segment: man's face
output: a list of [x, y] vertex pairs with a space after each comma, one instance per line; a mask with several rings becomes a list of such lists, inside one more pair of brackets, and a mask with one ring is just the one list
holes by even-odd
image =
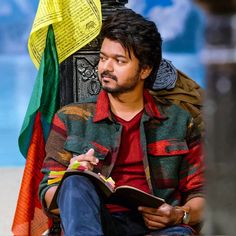
[[138, 86], [144, 82], [140, 73], [142, 71], [140, 68], [138, 59], [134, 56], [132, 51], [130, 57], [127, 50], [125, 50], [119, 42], [110, 40], [105, 38], [102, 45], [100, 52], [100, 58], [98, 66], [99, 79], [101, 83], [104, 90], [110, 93], [116, 94], [125, 93], [134, 90]]

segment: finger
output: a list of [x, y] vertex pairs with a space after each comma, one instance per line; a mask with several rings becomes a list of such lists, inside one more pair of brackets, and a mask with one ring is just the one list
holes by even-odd
[[80, 164], [80, 165], [84, 167], [88, 170], [93, 170], [94, 166], [89, 162], [85, 161], [81, 161]]
[[78, 160], [79, 156], [81, 158], [83, 158], [84, 154], [77, 156], [73, 155], [73, 158], [70, 159], [70, 163], [68, 167], [68, 169], [74, 169], [72, 167], [76, 161], [78, 164]]
[[146, 226], [150, 229], [159, 229], [164, 228], [167, 226], [164, 224], [159, 222], [155, 222], [148, 220], [146, 220], [144, 221]]
[[90, 148], [92, 149], [90, 149], [84, 154], [90, 156], [94, 156], [94, 149]]
[[161, 216], [155, 215], [144, 213], [143, 216], [146, 220], [147, 219], [151, 221], [162, 223], [162, 224], [167, 225], [169, 222], [169, 218], [165, 216]]
[[99, 161], [99, 159], [95, 157], [94, 158], [94, 153], [95, 153], [94, 149], [90, 148], [92, 149], [90, 149], [84, 154], [87, 156], [91, 156], [92, 160], [91, 163], [95, 165], [97, 165], [97, 164]]
[[97, 165], [97, 164], [99, 161], [99, 159], [93, 156], [88, 155], [84, 154], [80, 155], [75, 157], [78, 162], [85, 161], [91, 162], [93, 165]]
[[72, 164], [76, 161], [78, 161], [79, 156], [82, 160], [83, 158], [81, 157], [85, 155], [83, 154], [81, 155], [73, 155], [73, 158], [70, 159], [70, 164]]
[[142, 213], [144, 213], [156, 215], [160, 215], [157, 208], [144, 207], [142, 206], [137, 208], [139, 209], [138, 210]]
[[145, 217], [144, 216], [144, 221], [146, 226], [150, 229], [160, 229], [166, 227], [167, 225], [161, 222], [151, 220]]
[[145, 213], [143, 213], [143, 217], [149, 220], [155, 221], [162, 222], [162, 218], [164, 217], [156, 215]]

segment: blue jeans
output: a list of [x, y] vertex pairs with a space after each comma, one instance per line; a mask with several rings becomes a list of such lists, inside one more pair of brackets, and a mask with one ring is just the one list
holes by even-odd
[[110, 214], [103, 204], [96, 189], [87, 177], [80, 176], [70, 176], [63, 182], [57, 199], [60, 212], [62, 227], [65, 236], [100, 236], [104, 235], [109, 236], [126, 236], [150, 235], [155, 236], [160, 235], [183, 236], [193, 235], [192, 229], [181, 226], [176, 226], [170, 227], [160, 230], [150, 231], [145, 225], [141, 214], [137, 211], [121, 212]]

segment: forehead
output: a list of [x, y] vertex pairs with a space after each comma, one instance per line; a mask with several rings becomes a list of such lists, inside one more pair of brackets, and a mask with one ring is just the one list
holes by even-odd
[[133, 56], [131, 51], [130, 53], [130, 57], [129, 54], [128, 50], [121, 45], [118, 41], [111, 40], [107, 38], [105, 38], [102, 43], [101, 49], [101, 53], [111, 56], [121, 56], [125, 57], [130, 58], [131, 55], [131, 59]]

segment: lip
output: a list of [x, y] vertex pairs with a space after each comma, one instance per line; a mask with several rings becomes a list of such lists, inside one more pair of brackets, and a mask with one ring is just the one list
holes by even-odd
[[104, 82], [114, 80], [110, 77], [103, 76], [102, 78], [102, 82], [103, 80]]

